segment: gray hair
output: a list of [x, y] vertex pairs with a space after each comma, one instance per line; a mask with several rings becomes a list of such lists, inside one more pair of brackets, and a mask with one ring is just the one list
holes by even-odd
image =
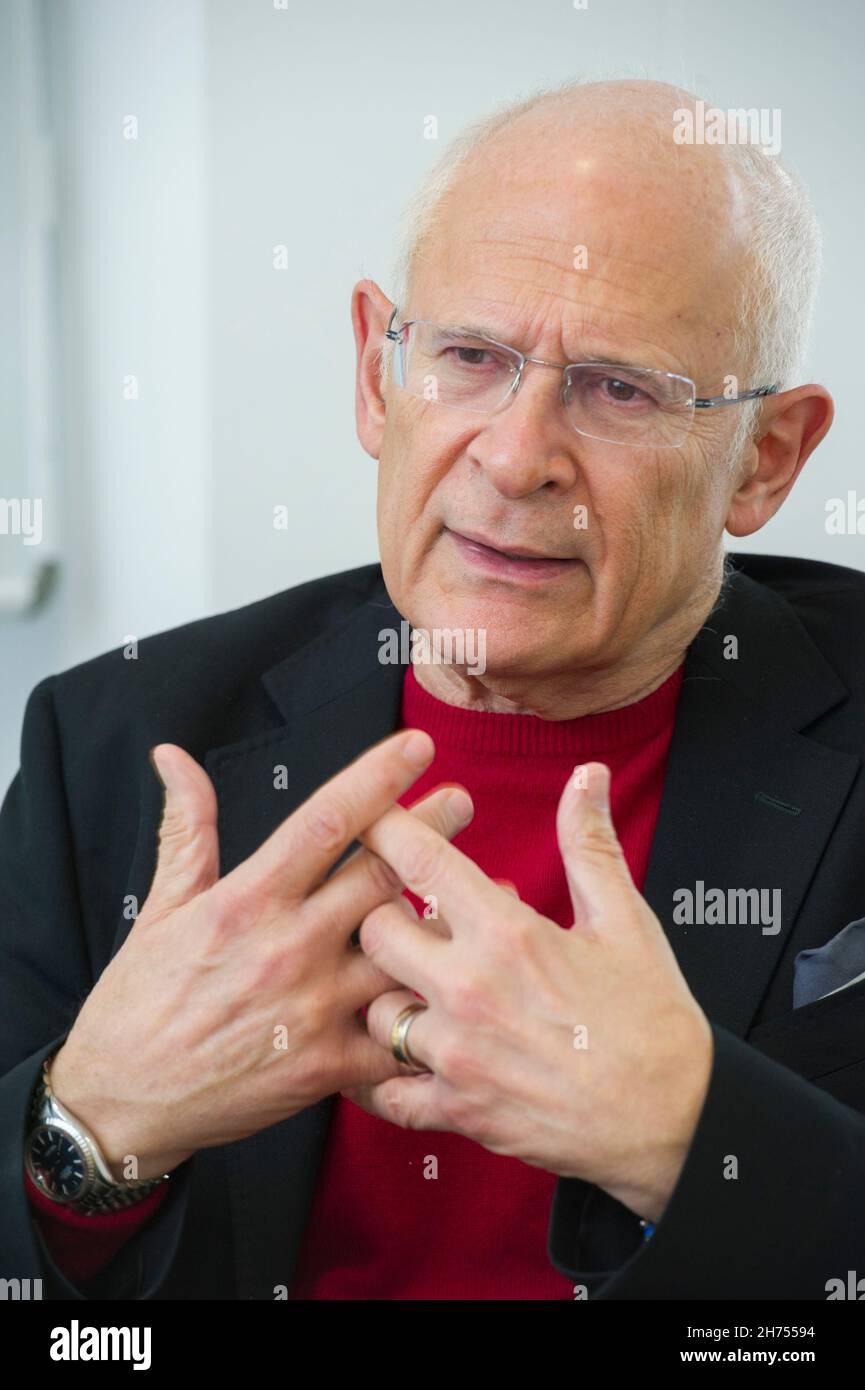
[[[734, 351], [742, 357], [751, 380], [743, 385], [777, 384], [782, 391], [796, 384], [804, 369], [815, 300], [822, 267], [822, 236], [807, 190], [779, 160], [755, 144], [733, 143], [725, 146], [746, 187], [750, 217], [750, 259], [740, 284], [734, 331]], [[482, 145], [527, 112], [546, 105], [565, 102], [588, 84], [582, 79], [571, 79], [561, 84], [540, 88], [524, 99], [503, 106], [466, 126], [450, 143], [403, 210], [398, 227], [392, 277], [394, 302], [404, 308], [411, 274], [440, 225], [445, 197], [466, 162]], [[754, 428], [762, 404], [759, 399], [737, 409], [737, 425], [727, 458], [733, 468]], [[381, 352], [382, 378], [388, 375], [389, 353]], [[673, 87], [683, 98], [691, 95]]]

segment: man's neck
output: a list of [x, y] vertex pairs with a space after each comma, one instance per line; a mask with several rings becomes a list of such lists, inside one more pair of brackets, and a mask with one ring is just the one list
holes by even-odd
[[683, 649], [658, 668], [648, 672], [636, 672], [623, 679], [621, 673], [570, 673], [526, 680], [517, 676], [486, 672], [483, 678], [468, 676], [455, 667], [415, 662], [414, 671], [419, 685], [432, 696], [454, 706], [485, 712], [516, 714], [533, 714], [543, 718], [563, 720], [624, 707], [645, 698], [662, 685], [679, 667], [685, 654]]

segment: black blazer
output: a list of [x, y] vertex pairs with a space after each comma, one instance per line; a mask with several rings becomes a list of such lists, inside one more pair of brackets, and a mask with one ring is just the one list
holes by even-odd
[[[652, 1240], [643, 1245], [637, 1217], [597, 1188], [576, 1180], [559, 1180], [551, 1210], [548, 1251], [555, 1266], [596, 1298], [825, 1299], [827, 1280], [865, 1274], [865, 983], [793, 1012], [793, 960], [798, 950], [821, 945], [865, 911], [865, 574], [795, 558], [740, 555], [728, 590], [690, 647], [644, 895], [664, 925], [689, 984], [714, 1027], [715, 1059], [707, 1098], [681, 1178]], [[44, 1057], [66, 1037], [82, 1001], [131, 928], [122, 908], [129, 893], [144, 903], [154, 868], [161, 793], [146, 754], [157, 741], [178, 742], [205, 765], [217, 790], [223, 872], [247, 857], [289, 812], [332, 774], [397, 726], [403, 669], [378, 662], [378, 631], [400, 623], [375, 565], [317, 580], [243, 608], [142, 640], [136, 661], [115, 650], [37, 685], [23, 719], [21, 766], [0, 814], [0, 1274], [42, 1280], [47, 1298], [274, 1299], [274, 1289], [290, 1284], [314, 1189], [333, 1101], [324, 1101], [248, 1139], [198, 1153], [174, 1172], [163, 1208], [97, 1278], [75, 1289], [50, 1260], [24, 1194], [22, 1160], [26, 1106]], [[708, 886], [781, 888], [784, 924], [776, 936], [751, 926], [676, 926], [673, 893], [699, 880]], [[290, 790], [273, 789], [273, 765], [286, 764]], [[724, 657], [727, 635], [738, 638], [738, 658]], [[738, 1179], [724, 1177], [729, 1155], [738, 1160]]]

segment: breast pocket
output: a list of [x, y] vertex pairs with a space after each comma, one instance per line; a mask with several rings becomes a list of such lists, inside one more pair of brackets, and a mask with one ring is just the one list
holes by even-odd
[[769, 1057], [817, 1084], [855, 1108], [865, 1110], [865, 980], [758, 1026], [747, 1035], [748, 1043], [762, 1051]]

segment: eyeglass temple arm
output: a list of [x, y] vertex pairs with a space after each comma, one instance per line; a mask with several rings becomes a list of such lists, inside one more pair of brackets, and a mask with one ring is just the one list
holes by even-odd
[[739, 393], [736, 397], [727, 397], [723, 396], [710, 398], [699, 398], [694, 401], [695, 408], [705, 408], [717, 406], [736, 404], [748, 400], [767, 396], [778, 392], [779, 386], [773, 385], [754, 389]]

